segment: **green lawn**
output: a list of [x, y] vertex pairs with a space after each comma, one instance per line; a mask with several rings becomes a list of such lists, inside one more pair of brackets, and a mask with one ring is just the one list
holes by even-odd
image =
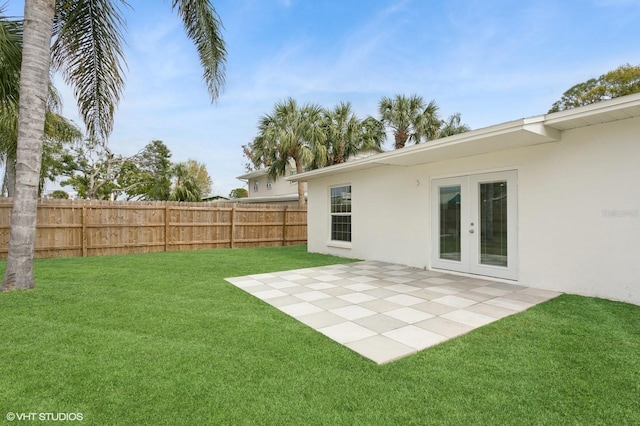
[[0, 294], [0, 420], [8, 413], [83, 413], [83, 424], [264, 424], [275, 425], [308, 424], [344, 425], [473, 424], [640, 424], [640, 307], [598, 299], [565, 295], [404, 359], [380, 367], [222, 280], [226, 277], [330, 264], [348, 260], [306, 253], [304, 247], [224, 250], [103, 257], [37, 260], [37, 288], [33, 291]]

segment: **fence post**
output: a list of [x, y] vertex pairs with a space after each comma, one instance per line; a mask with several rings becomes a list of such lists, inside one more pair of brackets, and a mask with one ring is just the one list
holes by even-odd
[[235, 210], [236, 206], [235, 202], [232, 206], [231, 213], [231, 217], [230, 244], [230, 248], [234, 248], [235, 226]]
[[82, 257], [87, 257], [87, 217], [86, 219], [87, 212], [86, 205], [84, 201], [83, 201], [81, 221], [82, 223], [81, 233], [82, 233], [81, 237], [82, 245]]

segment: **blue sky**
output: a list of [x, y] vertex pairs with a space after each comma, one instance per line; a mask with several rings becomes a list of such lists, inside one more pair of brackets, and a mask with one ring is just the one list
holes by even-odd
[[[110, 145], [117, 154], [133, 155], [155, 138], [164, 141], [173, 153], [173, 162], [193, 158], [205, 164], [214, 182], [214, 194], [225, 195], [243, 184], [235, 178], [245, 172], [241, 146], [254, 138], [259, 117], [271, 111], [276, 102], [292, 96], [300, 103], [316, 103], [329, 108], [342, 101], [350, 101], [358, 117], [377, 116], [377, 105], [381, 96], [418, 94], [438, 104], [443, 118], [460, 111], [463, 121], [475, 129], [544, 113], [571, 86], [625, 64], [640, 65], [640, 0], [439, 1], [433, 0], [213, 0], [225, 28], [223, 36], [227, 44], [226, 84], [217, 103], [210, 103], [195, 50], [185, 36], [169, 0], [155, 1], [130, 0], [133, 10], [123, 9], [127, 23], [125, 51], [128, 67], [126, 91], [117, 111]], [[64, 115], [80, 123], [72, 93], [57, 82], [64, 99]], [[24, 1], [8, 1], [7, 15], [22, 16]]]

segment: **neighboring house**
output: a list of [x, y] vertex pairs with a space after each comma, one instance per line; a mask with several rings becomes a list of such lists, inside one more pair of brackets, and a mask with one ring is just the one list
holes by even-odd
[[[261, 169], [236, 177], [246, 182], [248, 186], [248, 198], [234, 199], [234, 202], [279, 204], [298, 205], [298, 190], [297, 183], [288, 181], [282, 178], [274, 180], [269, 177], [267, 169]], [[286, 170], [288, 175], [295, 174], [295, 170], [288, 166]]]
[[382, 261], [481, 277], [499, 278], [525, 286], [620, 300], [640, 304], [640, 93], [565, 111], [517, 120], [293, 176], [288, 180], [308, 182], [308, 250], [352, 258]]
[[[234, 200], [236, 202], [298, 205], [298, 190], [297, 183], [280, 178], [274, 180], [269, 177], [267, 169], [260, 169], [237, 177], [237, 179], [244, 181], [248, 186], [248, 197]], [[368, 149], [357, 154], [349, 158], [348, 161], [352, 161], [370, 156], [381, 152], [375, 149]], [[292, 162], [286, 169], [287, 178], [296, 174], [295, 168]], [[306, 184], [304, 184], [306, 195]]]

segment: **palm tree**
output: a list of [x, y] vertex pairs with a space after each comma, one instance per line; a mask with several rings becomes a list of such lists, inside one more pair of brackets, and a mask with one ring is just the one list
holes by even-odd
[[[34, 288], [33, 262], [36, 228], [38, 178], [41, 166], [42, 146], [46, 108], [45, 104], [50, 66], [61, 71], [66, 82], [73, 88], [89, 138], [106, 139], [112, 130], [114, 110], [124, 86], [121, 27], [125, 26], [116, 2], [126, 6], [125, 0], [25, 0], [22, 61], [20, 77], [18, 139], [16, 158], [16, 191], [11, 218], [10, 238], [5, 277], [0, 290]], [[225, 46], [220, 34], [221, 22], [209, 0], [172, 0], [172, 7], [177, 10], [188, 36], [196, 45], [204, 71], [204, 78], [213, 101], [217, 97], [224, 78]], [[51, 45], [52, 35], [56, 41]]]
[[201, 190], [196, 177], [190, 171], [187, 163], [179, 163], [174, 166], [172, 171], [175, 179], [169, 198], [170, 201], [175, 201], [196, 202], [201, 201]]
[[363, 149], [373, 149], [382, 152], [382, 145], [386, 138], [386, 136], [383, 123], [370, 115], [361, 122], [362, 133], [361, 135], [363, 139], [362, 146], [363, 144]]
[[439, 137], [441, 138], [470, 131], [471, 129], [468, 125], [461, 122], [461, 113], [455, 113], [447, 118], [447, 119], [442, 121], [441, 126]]
[[[20, 75], [22, 56], [23, 32], [23, 21], [4, 16], [4, 7], [0, 5], [0, 159], [5, 165], [5, 170], [1, 194], [11, 197], [14, 195], [15, 179], [15, 166], [18, 132], [18, 118]], [[52, 160], [52, 155], [62, 144], [82, 137], [78, 128], [59, 114], [61, 103], [59, 95], [54, 86], [50, 83], [46, 107], [44, 153], [44, 160], [45, 166], [41, 170], [39, 189], [40, 195], [46, 178], [51, 178], [53, 173]]]
[[424, 139], [429, 140], [436, 139], [439, 133], [440, 123], [437, 112], [438, 108], [433, 100], [426, 105], [422, 97], [415, 95], [408, 97], [401, 95], [396, 95], [395, 98], [382, 97], [379, 103], [379, 112], [383, 125], [393, 131], [395, 142], [394, 147], [397, 149], [403, 148], [407, 142], [421, 143]]
[[17, 123], [19, 83], [22, 49], [22, 34], [23, 30], [22, 21], [11, 19], [4, 16], [4, 7], [0, 7], [0, 160], [5, 163], [5, 176], [4, 183], [12, 184], [14, 175], [12, 173], [15, 169], [15, 155], [17, 136]]
[[21, 20], [12, 19], [4, 16], [5, 10], [5, 6], [0, 6], [0, 57], [3, 59], [0, 63], [0, 108], [12, 108], [18, 104], [19, 80], [22, 50], [23, 25]]
[[[350, 102], [342, 102], [331, 110], [325, 110], [323, 114], [324, 126], [324, 130], [326, 134], [326, 142], [329, 158], [328, 160], [329, 164], [338, 164], [343, 163], [356, 154], [368, 149], [375, 149], [379, 150], [384, 139], [384, 134], [381, 127], [376, 125], [377, 121], [370, 117], [363, 121], [359, 120], [352, 110]], [[321, 161], [318, 165], [320, 167], [324, 166]], [[373, 119], [376, 123], [372, 122]]]
[[[5, 167], [1, 193], [13, 198], [15, 190], [16, 153], [17, 149], [20, 74], [23, 36], [23, 21], [5, 17], [3, 7], [0, 7], [0, 161], [4, 163]], [[38, 192], [38, 196], [42, 192], [46, 178], [52, 180], [58, 168], [54, 157], [62, 150], [62, 145], [81, 138], [82, 134], [74, 124], [60, 115], [61, 103], [60, 97], [54, 86], [49, 82], [45, 121], [43, 157]]]
[[201, 197], [206, 197], [210, 195], [212, 188], [213, 182], [206, 168], [205, 164], [201, 163], [193, 159], [189, 159], [184, 163], [187, 168], [188, 173], [192, 176], [198, 186]]
[[[324, 144], [325, 136], [322, 123], [322, 114], [323, 110], [319, 105], [307, 104], [300, 107], [294, 99], [289, 98], [283, 102], [276, 103], [273, 113], [265, 115], [259, 120], [258, 135], [252, 143], [252, 154], [256, 160], [267, 166], [269, 175], [273, 180], [285, 175], [290, 162], [294, 163], [296, 173], [302, 173], [308, 167], [317, 162], [324, 163], [328, 160], [328, 150]], [[298, 198], [300, 207], [306, 205], [303, 182], [298, 182]]]

